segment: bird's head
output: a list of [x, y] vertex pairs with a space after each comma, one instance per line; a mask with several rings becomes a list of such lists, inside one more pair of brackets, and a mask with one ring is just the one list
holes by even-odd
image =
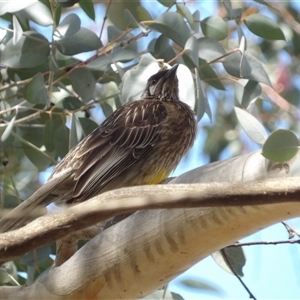
[[151, 76], [148, 80], [146, 88], [142, 96], [144, 98], [154, 98], [159, 99], [163, 101], [177, 100], [179, 92], [178, 85], [178, 79], [176, 73], [179, 65], [177, 64], [170, 69], [163, 70]]

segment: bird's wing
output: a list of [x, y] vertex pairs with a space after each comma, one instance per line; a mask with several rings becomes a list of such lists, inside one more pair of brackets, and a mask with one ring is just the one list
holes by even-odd
[[118, 177], [138, 160], [142, 158], [150, 152], [160, 138], [161, 134], [161, 126], [166, 119], [167, 115], [166, 109], [162, 102], [158, 100], [143, 100], [131, 103], [114, 112], [105, 122], [92, 133], [76, 151], [76, 160], [81, 162], [74, 175], [75, 184], [73, 197], [75, 201], [83, 201], [92, 197], [100, 193], [108, 184]]
[[40, 210], [47, 205], [54, 201], [58, 200], [56, 196], [51, 197], [51, 195], [57, 188], [57, 186], [62, 185], [66, 186], [70, 181], [72, 170], [67, 168], [66, 170], [56, 177], [48, 181], [26, 200], [0, 219], [0, 233], [15, 229], [21, 226], [29, 219], [45, 213]]

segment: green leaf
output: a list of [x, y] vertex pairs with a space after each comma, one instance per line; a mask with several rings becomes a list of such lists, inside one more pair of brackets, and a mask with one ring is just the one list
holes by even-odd
[[262, 155], [269, 160], [281, 163], [286, 162], [293, 158], [297, 154], [299, 147], [299, 140], [297, 136], [293, 132], [288, 130], [279, 129], [271, 133], [271, 134], [266, 141], [263, 147], [262, 151]]
[[65, 17], [57, 27], [56, 30], [58, 35], [60, 39], [64, 39], [72, 37], [74, 35], [80, 30], [81, 26], [81, 21], [79, 17], [76, 14], [72, 13]]
[[226, 271], [232, 274], [232, 270], [234, 270], [237, 275], [241, 277], [244, 275], [242, 270], [246, 263], [246, 258], [243, 250], [242, 247], [228, 247], [220, 250], [212, 254], [212, 256], [216, 263], [222, 268]]
[[[226, 57], [223, 62], [223, 65], [225, 69], [229, 74], [238, 78], [243, 78], [264, 83], [272, 87], [269, 77], [259, 60], [251, 55], [246, 53], [242, 56], [241, 52], [237, 51]], [[244, 58], [244, 63], [242, 62]]]
[[166, 12], [158, 17], [157, 19], [150, 23], [149, 24], [149, 28], [164, 34], [176, 43], [182, 47], [184, 47], [185, 44], [187, 40], [190, 36], [191, 34], [189, 29], [180, 14], [173, 12]]
[[[248, 80], [249, 81], [245, 84], [247, 85], [239, 84], [238, 83], [234, 86], [236, 86], [236, 95], [237, 99], [241, 105], [242, 107], [247, 108], [251, 102], [257, 98], [261, 95], [262, 91], [261, 85], [256, 81]], [[239, 80], [242, 81], [246, 81], [244, 80]]]
[[103, 112], [105, 116], [105, 117], [109, 117], [113, 112], [113, 109], [109, 103], [105, 102], [100, 104]]
[[199, 49], [199, 45], [195, 37], [193, 36], [191, 36], [187, 41], [184, 48], [186, 54], [187, 53], [191, 59], [197, 68], [199, 65], [199, 59], [198, 55]]
[[46, 122], [44, 132], [44, 144], [48, 152], [51, 152], [55, 150], [55, 145], [54, 138], [57, 130], [60, 126], [64, 125], [63, 123], [63, 119], [61, 118], [51, 118]]
[[137, 5], [136, 12], [138, 16], [138, 20], [141, 21], [146, 21], [153, 20], [152, 16], [151, 15], [144, 7], [139, 5], [138, 7]]
[[86, 118], [78, 118], [80, 123], [81, 123], [81, 125], [85, 135], [86, 137], [89, 134], [99, 126], [96, 123], [90, 119]]
[[84, 52], [92, 51], [97, 49], [101, 47], [103, 45], [102, 44], [100, 40], [94, 32], [85, 28], [80, 28], [80, 30], [70, 37], [61, 39], [61, 40], [57, 42], [57, 47], [60, 52], [65, 55], [73, 55]]
[[78, 98], [69, 96], [69, 97], [64, 98], [61, 100], [56, 104], [56, 108], [62, 109], [72, 110], [70, 111], [78, 109], [83, 106], [83, 103]]
[[206, 112], [210, 120], [212, 120], [212, 115], [210, 107], [203, 84], [200, 79], [198, 72], [195, 73], [196, 77], [196, 107], [197, 117], [197, 121], [200, 121], [204, 114]]
[[50, 11], [48, 7], [43, 3], [39, 1], [36, 1], [35, 3], [29, 6], [28, 6], [19, 12], [18, 13], [19, 18], [21, 16], [34, 22], [42, 26], [49, 26], [53, 24], [53, 19]]
[[281, 29], [276, 22], [269, 18], [263, 15], [257, 14], [252, 14], [245, 19], [245, 23], [249, 30], [256, 35], [266, 39], [273, 40], [285, 40], [285, 38], [284, 34]]
[[200, 29], [200, 13], [197, 9], [193, 14], [193, 23], [191, 27], [192, 27], [192, 28], [195, 32], [199, 33]]
[[163, 61], [168, 61], [172, 59], [176, 55], [173, 48], [171, 47], [169, 38], [162, 34], [155, 40], [154, 41], [154, 48], [152, 52], [154, 56], [155, 57], [159, 57], [163, 59], [165, 60]]
[[[35, 166], [38, 170], [40, 172], [41, 172], [48, 168], [52, 162], [43, 155], [42, 150], [34, 148], [23, 143], [22, 146], [24, 153], [27, 157]], [[43, 138], [40, 136], [36, 138], [39, 138], [42, 142]], [[27, 136], [22, 137], [27, 140], [28, 136]]]
[[95, 21], [95, 14], [94, 5], [92, 0], [80, 0], [79, 3], [79, 4], [82, 9], [86, 14], [88, 17], [94, 21]]
[[199, 55], [199, 57], [207, 61], [212, 61], [220, 57], [221, 56], [225, 55], [226, 52], [225, 51], [221, 44], [217, 41], [214, 39], [205, 37], [203, 38], [198, 39]]
[[17, 114], [17, 112], [13, 117], [8, 124], [8, 125], [5, 129], [2, 135], [1, 136], [1, 142], [3, 142], [7, 140], [7, 139], [10, 135], [14, 125], [15, 119], [16, 121]]
[[172, 7], [175, 3], [175, 1], [173, 0], [158, 0], [158, 2], [167, 7]]
[[201, 28], [205, 36], [208, 37], [218, 40], [222, 40], [226, 38], [228, 34], [228, 30], [226, 22], [221, 18], [217, 16], [212, 16], [204, 19], [201, 23]]
[[83, 68], [77, 68], [72, 71], [69, 77], [71, 81], [72, 86], [75, 92], [81, 97], [84, 102], [87, 102], [93, 98], [94, 94], [96, 81], [90, 70]]
[[58, 4], [59, 2], [61, 6], [64, 7], [71, 7], [75, 5], [75, 4], [79, 2], [79, 0], [58, 0]]
[[166, 292], [163, 290], [158, 290], [145, 297], [140, 299], [157, 300], [162, 300], [160, 299], [169, 300], [184, 300], [184, 298], [178, 294], [173, 292], [171, 292], [167, 290]]
[[267, 138], [267, 133], [265, 129], [262, 125], [256, 118], [246, 111], [237, 107], [234, 107], [236, 115], [240, 124], [249, 137], [254, 141], [259, 144], [264, 144]]
[[211, 292], [221, 294], [221, 291], [217, 289], [212, 285], [206, 283], [199, 280], [191, 279], [184, 279], [179, 282], [187, 288], [196, 290], [198, 290], [194, 292]]
[[42, 104], [46, 104], [48, 98], [47, 91], [44, 84], [44, 78], [42, 74], [38, 73], [33, 78], [25, 87], [24, 92], [24, 98], [29, 102], [35, 104], [41, 103]]
[[1, 63], [11, 68], [32, 68], [41, 65], [47, 61], [50, 50], [48, 41], [45, 37], [38, 33], [28, 31], [30, 32], [24, 32], [24, 34], [15, 45], [13, 42], [13, 39], [10, 39], [3, 50], [1, 59]]
[[124, 14], [125, 14], [125, 18], [128, 23], [128, 27], [131, 28], [140, 28], [141, 31], [145, 33], [147, 32], [146, 26], [145, 26], [137, 21], [130, 11], [127, 9], [125, 9]]
[[0, 268], [0, 285], [3, 285], [8, 283], [12, 281], [11, 278], [12, 275], [16, 280], [18, 276], [17, 271], [17, 269], [15, 263], [11, 261], [12, 262], [7, 262], [1, 265]]
[[75, 113], [72, 113], [71, 118], [71, 125], [70, 129], [69, 148], [70, 149], [77, 145], [82, 139], [84, 135], [84, 133], [81, 124], [78, 119]]
[[220, 80], [215, 70], [209, 65], [208, 66], [205, 62], [204, 67], [202, 63], [201, 65], [201, 69], [200, 67], [199, 72], [200, 79], [205, 81], [208, 84], [220, 90], [225, 90], [225, 88], [221, 81]]
[[13, 16], [13, 26], [14, 30], [13, 35], [13, 44], [15, 45], [19, 41], [23, 34], [23, 31], [21, 26], [16, 16], [14, 14]]
[[7, 13], [14, 13], [23, 9], [27, 7], [32, 5], [32, 4], [36, 3], [36, 0], [28, 0], [26, 1], [3, 1], [0, 6], [0, 15], [3, 15]]
[[69, 129], [64, 125], [66, 124], [61, 124], [63, 125], [59, 126], [55, 133], [54, 140], [55, 148], [59, 157], [62, 159], [69, 151]]
[[191, 27], [194, 23], [194, 21], [193, 16], [188, 8], [185, 4], [181, 3], [176, 3], [176, 6], [179, 13], [184, 17], [185, 17]]

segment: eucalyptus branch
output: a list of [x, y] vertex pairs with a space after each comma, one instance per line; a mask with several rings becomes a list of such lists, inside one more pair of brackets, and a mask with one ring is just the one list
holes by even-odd
[[99, 37], [100, 41], [103, 33], [104, 27], [104, 26], [108, 17], [108, 13], [111, 5], [112, 4], [112, 0], [110, 0], [107, 5], [107, 7], [104, 18], [103, 17], [103, 22], [101, 28]]
[[296, 239], [298, 240], [286, 240], [268, 241], [262, 241], [246, 242], [240, 243], [242, 242], [238, 242], [234, 244], [227, 246], [228, 247], [239, 247], [246, 246], [263, 245], [272, 245], [289, 244], [300, 244], [300, 239]]

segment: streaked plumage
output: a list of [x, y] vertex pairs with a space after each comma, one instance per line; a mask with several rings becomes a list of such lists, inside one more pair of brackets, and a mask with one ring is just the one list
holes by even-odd
[[[194, 141], [197, 129], [193, 111], [184, 103], [178, 99], [178, 82], [176, 74], [177, 65], [171, 69], [159, 72], [149, 78], [148, 83], [141, 100], [127, 104], [119, 108], [96, 129], [69, 152], [61, 162], [57, 164], [49, 180], [35, 193], [4, 218], [0, 220], [0, 232], [10, 230], [19, 226], [29, 217], [25, 216], [37, 206], [45, 206], [54, 201], [62, 200], [71, 203], [84, 201], [100, 193], [109, 190], [127, 186], [150, 184], [155, 184], [168, 176], [175, 168], [183, 156], [192, 145]], [[24, 215], [24, 219], [10, 220], [14, 213]]]

